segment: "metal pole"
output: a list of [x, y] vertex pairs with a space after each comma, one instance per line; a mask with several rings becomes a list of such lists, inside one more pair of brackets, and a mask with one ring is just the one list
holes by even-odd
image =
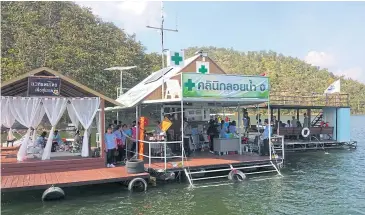
[[[161, 1], [161, 50], [162, 66], [162, 70], [165, 66], [164, 65], [164, 27], [163, 29], [164, 24], [164, 20], [163, 9], [164, 9], [163, 5], [163, 1]], [[165, 92], [164, 85], [164, 71], [162, 74], [162, 95], [161, 99], [165, 98], [164, 97], [164, 90]]]
[[136, 140], [135, 138], [136, 143], [136, 147], [135, 151], [136, 149], [137, 159], [139, 154], [138, 151], [138, 141], [139, 137], [138, 139], [139, 135], [139, 123], [138, 125], [139, 121], [139, 105], [136, 105], [136, 138], [135, 136]]
[[271, 118], [270, 107], [270, 103], [268, 98], [268, 107], [267, 112], [268, 110], [268, 115], [269, 131], [269, 154], [270, 160], [272, 159], [271, 152], [271, 128], [272, 130], [271, 125]]
[[164, 119], [164, 105], [161, 105], [161, 108], [160, 111], [161, 109], [160, 116], [161, 123]]
[[123, 83], [122, 85], [123, 79], [123, 70], [121, 70], [120, 73], [120, 97], [123, 93]]
[[[183, 100], [183, 96], [181, 99], [181, 106], [180, 104], [181, 108], [181, 137], [182, 143], [181, 141], [182, 157], [182, 166], [184, 162], [184, 120], [183, 122], [184, 118], [184, 111], [183, 106], [184, 108]], [[180, 74], [181, 78], [181, 83], [183, 83], [182, 80], [182, 74]], [[182, 88], [183, 90], [183, 86], [181, 86]]]
[[166, 152], [167, 150], [166, 149], [167, 147], [166, 146], [167, 144], [165, 140], [164, 145], [164, 167], [166, 171], [167, 167], [167, 158], [166, 155], [167, 157]]
[[[151, 165], [151, 143], [149, 143], [149, 169]], [[165, 166], [165, 168], [166, 168], [166, 167]]]
[[242, 152], [242, 141], [241, 137], [242, 137], [241, 133], [241, 129], [240, 124], [241, 124], [240, 111], [240, 104], [238, 104], [238, 118], [237, 122], [238, 120], [239, 135], [239, 149], [240, 149], [239, 153], [241, 156]]
[[284, 149], [285, 151], [284, 142], [284, 136], [280, 137], [282, 138], [282, 159], [285, 160], [285, 152]]

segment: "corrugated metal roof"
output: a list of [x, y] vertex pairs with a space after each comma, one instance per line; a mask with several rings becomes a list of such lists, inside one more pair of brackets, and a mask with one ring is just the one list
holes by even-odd
[[125, 108], [132, 107], [143, 100], [143, 99], [155, 90], [160, 86], [162, 85], [161, 81], [157, 81], [161, 78], [162, 74], [164, 74], [165, 82], [173, 76], [177, 74], [183, 69], [190, 64], [200, 56], [200, 54], [199, 54], [185, 60], [184, 62], [184, 66], [182, 67], [167, 67], [153, 73], [146, 78], [127, 92], [116, 99], [116, 101], [122, 104], [124, 109]]

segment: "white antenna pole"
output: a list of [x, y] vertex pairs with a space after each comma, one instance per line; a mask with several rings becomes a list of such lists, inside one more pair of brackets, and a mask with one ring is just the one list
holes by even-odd
[[[162, 65], [162, 70], [165, 66], [164, 65], [164, 29], [163, 31], [164, 27], [164, 14], [163, 9], [164, 9], [163, 5], [163, 1], [161, 1], [161, 49]], [[161, 99], [164, 99], [164, 90], [165, 92], [164, 85], [164, 73], [166, 72], [162, 71], [162, 82]]]
[[162, 63], [162, 68], [164, 68], [164, 27], [163, 29], [164, 25], [164, 14], [163, 9], [164, 11], [163, 2], [162, 0], [161, 3], [161, 47]]
[[[163, 1], [161, 1], [161, 25], [160, 27], [146, 26], [148, 28], [160, 30], [161, 38], [161, 50], [162, 68], [164, 68], [165, 67], [164, 62], [164, 50], [165, 52], [164, 45], [164, 31], [168, 31], [177, 32], [179, 31], [176, 29], [170, 29], [164, 28], [164, 12]], [[162, 70], [162, 97], [161, 99], [165, 98], [164, 97], [164, 73]]]

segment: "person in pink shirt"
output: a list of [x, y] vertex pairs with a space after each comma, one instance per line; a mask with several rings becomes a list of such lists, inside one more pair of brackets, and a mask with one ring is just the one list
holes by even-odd
[[131, 149], [130, 156], [133, 157], [135, 155], [136, 151], [136, 139], [137, 141], [136, 132], [137, 128], [136, 127], [136, 121], [133, 121], [132, 124], [132, 129], [131, 127], [132, 133], [132, 141], [133, 141]]

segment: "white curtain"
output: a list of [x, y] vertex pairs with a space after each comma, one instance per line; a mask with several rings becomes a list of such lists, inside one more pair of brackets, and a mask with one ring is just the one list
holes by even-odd
[[[18, 161], [22, 161], [26, 159], [27, 149], [28, 144], [30, 135], [31, 128], [33, 124], [34, 121], [38, 121], [40, 116], [43, 118], [44, 112], [41, 101], [43, 99], [39, 98], [14, 97], [9, 99], [10, 103], [9, 107], [12, 113], [16, 120], [24, 126], [28, 128], [27, 132], [24, 139], [23, 140], [20, 148], [17, 155], [17, 159]], [[41, 114], [43, 111], [43, 115]]]
[[43, 105], [47, 116], [52, 126], [49, 135], [42, 157], [42, 160], [50, 159], [52, 145], [52, 141], [53, 141], [55, 127], [62, 116], [66, 108], [67, 103], [67, 99], [65, 98], [45, 98], [43, 102]]
[[68, 103], [67, 105], [67, 109], [69, 117], [70, 118], [73, 125], [78, 129], [79, 125], [79, 121], [74, 109], [73, 108], [71, 104], [72, 103]]
[[1, 101], [1, 123], [4, 127], [9, 128], [7, 139], [9, 140], [13, 140], [14, 138], [12, 131], [12, 128], [11, 128], [15, 122], [15, 118], [11, 112], [10, 108], [10, 103], [9, 98], [2, 98]]
[[1, 97], [1, 101], [0, 99], [1, 105], [1, 109], [0, 114], [1, 112], [1, 119], [0, 117], [1, 123], [0, 121], [1, 125], [1, 127], [4, 123], [4, 119], [5, 121], [4, 117], [6, 113], [5, 110], [5, 106], [8, 100], [9, 99], [5, 97]]
[[45, 109], [42, 107], [40, 111], [37, 111], [33, 121], [32, 122], [32, 127], [34, 130], [31, 143], [32, 143], [33, 146], [37, 145], [36, 144], [37, 129], [43, 118], [45, 114]]
[[88, 157], [89, 155], [89, 146], [88, 148], [89, 142], [88, 143], [89, 137], [89, 128], [91, 125], [98, 109], [100, 105], [100, 99], [98, 98], [75, 98], [71, 100], [71, 104], [76, 115], [80, 123], [81, 123], [85, 130], [83, 140], [81, 156], [84, 157]]

